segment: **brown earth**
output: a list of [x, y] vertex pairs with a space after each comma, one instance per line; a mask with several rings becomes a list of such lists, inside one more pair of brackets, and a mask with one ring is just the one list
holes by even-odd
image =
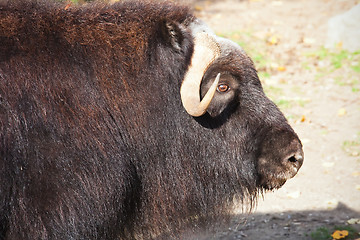
[[[322, 57], [321, 53], [330, 53], [321, 47], [325, 45], [327, 34], [327, 22], [331, 17], [344, 12], [360, 2], [355, 0], [294, 0], [272, 1], [263, 0], [241, 1], [230, 0], [226, 1], [198, 1], [193, 4], [197, 14], [218, 34], [233, 38], [239, 42], [246, 42], [243, 47], [251, 56], [253, 48], [262, 54], [266, 61], [257, 65], [266, 93], [278, 103], [303, 142], [305, 155], [305, 161], [297, 176], [287, 182], [281, 189], [267, 193], [259, 201], [257, 209], [250, 215], [234, 215], [233, 226], [206, 239], [311, 239], [310, 234], [322, 226], [332, 231], [333, 227], [349, 225], [347, 220], [360, 217], [360, 72], [353, 70], [353, 66], [359, 66], [360, 58], [359, 54], [345, 59], [340, 67], [335, 67], [331, 56]], [[350, 225], [360, 232], [360, 224]], [[340, 52], [339, 48], [333, 51]]]

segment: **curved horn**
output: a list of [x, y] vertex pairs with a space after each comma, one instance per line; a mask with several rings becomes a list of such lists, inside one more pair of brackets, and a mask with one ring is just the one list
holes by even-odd
[[216, 58], [220, 56], [220, 47], [214, 38], [206, 33], [202, 32], [197, 34], [194, 41], [194, 50], [193, 55], [191, 60], [191, 64], [184, 78], [180, 91], [182, 103], [186, 111], [192, 116], [197, 117], [203, 115], [206, 111], [215, 93], [217, 85], [219, 81], [220, 77], [220, 72], [217, 76], [214, 82], [202, 100], [200, 102], [200, 85], [204, 74], [208, 68], [213, 62]]

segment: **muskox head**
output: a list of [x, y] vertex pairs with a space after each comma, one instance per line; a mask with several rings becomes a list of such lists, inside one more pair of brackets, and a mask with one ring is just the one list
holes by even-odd
[[[196, 118], [205, 127], [216, 128], [233, 121], [232, 126], [237, 127], [232, 131], [235, 135], [245, 131], [250, 137], [246, 144], [250, 143], [251, 150], [255, 155], [256, 167], [258, 178], [258, 187], [266, 189], [279, 188], [289, 179], [296, 175], [303, 162], [303, 154], [302, 145], [297, 135], [289, 125], [283, 115], [271, 100], [266, 97], [252, 62], [246, 54], [238, 45], [231, 41], [217, 36], [202, 22], [197, 20], [190, 25], [194, 40], [194, 50], [191, 63], [183, 81], [180, 92], [183, 105], [188, 114]], [[238, 139], [240, 144], [243, 139]]]

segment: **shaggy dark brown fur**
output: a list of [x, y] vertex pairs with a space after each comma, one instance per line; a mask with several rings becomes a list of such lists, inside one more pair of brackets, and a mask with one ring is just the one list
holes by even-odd
[[[199, 118], [190, 117], [182, 107], [179, 90], [193, 53], [193, 37], [188, 27], [195, 18], [187, 8], [168, 3], [150, 3], [128, 2], [111, 5], [93, 4], [78, 7], [40, 1], [1, 1], [0, 6], [0, 239], [171, 239], [178, 238], [188, 227], [196, 232], [204, 221], [213, 220], [220, 222], [229, 213], [234, 199], [252, 204], [259, 190], [272, 184], [262, 179], [263, 170], [258, 167], [257, 159], [262, 156], [264, 139], [273, 139], [280, 147], [288, 144], [288, 138], [299, 140], [278, 109], [264, 95], [251, 60], [243, 53], [223, 59], [211, 70], [231, 72], [240, 83], [231, 103], [219, 116], [213, 118], [208, 114]], [[267, 144], [266, 149], [271, 150], [273, 145]]]

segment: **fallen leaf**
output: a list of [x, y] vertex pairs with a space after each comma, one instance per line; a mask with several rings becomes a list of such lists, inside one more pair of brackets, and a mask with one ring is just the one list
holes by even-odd
[[286, 67], [284, 66], [278, 66], [277, 70], [280, 71], [285, 71], [286, 69]]
[[337, 230], [331, 235], [333, 238], [334, 239], [340, 239], [344, 238], [349, 235], [348, 231], [347, 230], [343, 230], [339, 231], [341, 230]]
[[275, 35], [272, 36], [267, 39], [267, 43], [270, 45], [277, 45], [279, 42], [279, 37]]
[[305, 122], [306, 118], [305, 115], [302, 115], [300, 121], [301, 122]]
[[356, 224], [360, 224], [360, 218], [352, 218], [348, 220], [347, 223], [352, 225]]
[[194, 9], [196, 10], [194, 11], [202, 11], [203, 9], [203, 7], [199, 5], [195, 5]]
[[338, 205], [339, 201], [335, 199], [331, 199], [327, 201], [327, 205], [328, 204], [330, 208], [334, 206]]
[[340, 50], [342, 50], [343, 45], [342, 41], [340, 41], [336, 44], [336, 48]]
[[346, 115], [347, 113], [346, 109], [344, 108], [340, 108], [338, 111], [338, 116], [341, 116], [339, 117]]

